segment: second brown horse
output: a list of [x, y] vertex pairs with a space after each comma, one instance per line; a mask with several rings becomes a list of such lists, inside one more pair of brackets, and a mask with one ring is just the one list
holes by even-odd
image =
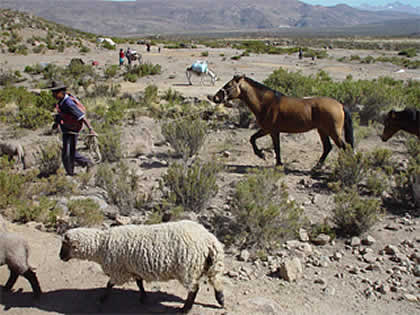
[[220, 103], [234, 99], [240, 99], [246, 104], [256, 117], [257, 122], [260, 128], [256, 133], [251, 136], [250, 140], [255, 154], [261, 158], [265, 159], [264, 153], [256, 146], [256, 140], [268, 134], [271, 136], [276, 156], [276, 165], [282, 165], [280, 153], [280, 132], [295, 133], [301, 133], [309, 131], [313, 129], [317, 129], [323, 145], [323, 153], [316, 166], [321, 166], [332, 148], [330, 137], [334, 141], [337, 146], [344, 149], [345, 144], [341, 136], [344, 127], [345, 141], [353, 147], [354, 143], [352, 120], [349, 110], [336, 100], [326, 97], [300, 98], [286, 96], [268, 87], [245, 76], [234, 76], [232, 80], [225, 84], [211, 99], [216, 103]]

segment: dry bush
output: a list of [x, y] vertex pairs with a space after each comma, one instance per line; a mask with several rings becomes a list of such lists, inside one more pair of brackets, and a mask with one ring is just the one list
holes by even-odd
[[41, 156], [39, 170], [39, 177], [47, 177], [53, 174], [56, 174], [61, 165], [61, 149], [59, 144], [55, 143], [46, 146], [41, 149]]
[[142, 197], [138, 190], [138, 176], [134, 172], [130, 170], [127, 164], [123, 162], [119, 162], [114, 166], [104, 163], [99, 166], [95, 178], [95, 184], [106, 190], [108, 201], [116, 205], [121, 211], [122, 215], [129, 215], [133, 209], [138, 207]]
[[175, 163], [169, 166], [167, 173], [163, 176], [160, 184], [160, 188], [164, 196], [165, 201], [172, 207], [181, 206], [183, 210], [188, 211], [200, 212], [205, 207], [208, 202], [218, 191], [218, 187], [216, 183], [217, 175], [220, 170], [220, 167], [217, 162], [203, 162], [197, 159], [190, 166], [185, 163]]
[[162, 123], [162, 133], [166, 141], [169, 142], [177, 155], [181, 156], [184, 161], [196, 154], [200, 149], [204, 143], [207, 132], [207, 123], [194, 115], [189, 115], [191, 116], [182, 117]]
[[78, 199], [69, 201], [68, 206], [70, 214], [71, 214], [72, 226], [92, 226], [99, 225], [103, 222], [104, 216], [100, 209], [99, 205], [92, 199], [89, 198], [85, 199]]
[[303, 209], [297, 205], [294, 201], [290, 200], [286, 185], [279, 181], [282, 175], [277, 169], [270, 169], [256, 172], [238, 183], [232, 201], [232, 212], [235, 217], [235, 221], [237, 224], [235, 235], [225, 241], [234, 243], [238, 246], [259, 249], [264, 249], [278, 246], [285, 238], [295, 236], [300, 227], [304, 224]]
[[334, 199], [336, 206], [333, 210], [332, 220], [336, 226], [337, 234], [345, 236], [355, 236], [367, 231], [378, 221], [382, 213], [380, 200], [373, 198], [362, 198], [359, 194], [356, 187], [351, 188], [343, 191], [335, 195]]

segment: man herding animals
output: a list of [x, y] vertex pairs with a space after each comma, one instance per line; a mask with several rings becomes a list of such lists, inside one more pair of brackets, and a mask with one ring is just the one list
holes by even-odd
[[77, 98], [66, 92], [68, 88], [62, 83], [54, 82], [51, 89], [53, 96], [59, 101], [56, 105], [57, 115], [52, 129], [56, 129], [59, 124], [61, 129], [63, 138], [62, 155], [62, 161], [67, 174], [67, 175], [74, 176], [74, 167], [75, 162], [81, 166], [89, 167], [93, 165], [93, 162], [89, 159], [81, 155], [76, 151], [77, 137], [83, 126], [86, 125], [92, 136], [97, 136], [86, 116], [86, 111], [84, 107]]

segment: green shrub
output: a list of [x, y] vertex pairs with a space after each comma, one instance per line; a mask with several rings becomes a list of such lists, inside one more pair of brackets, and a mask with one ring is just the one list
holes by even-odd
[[42, 195], [38, 201], [33, 201], [21, 202], [17, 208], [15, 213], [13, 213], [13, 220], [18, 222], [25, 223], [31, 221], [41, 222], [48, 225], [55, 225], [59, 212], [56, 208], [57, 201], [48, 198]]
[[128, 71], [124, 74], [124, 79], [131, 82], [135, 82], [138, 78], [143, 77], [149, 75], [153, 75], [160, 74], [161, 72], [161, 67], [159, 64], [143, 63], [144, 64], [128, 67]]
[[166, 174], [162, 176], [160, 187], [165, 199], [170, 205], [177, 206], [181, 206], [183, 210], [188, 211], [200, 212], [205, 207], [208, 202], [218, 191], [218, 187], [216, 183], [217, 175], [220, 170], [220, 166], [215, 161], [203, 162], [197, 159], [190, 165], [183, 163], [175, 163], [169, 166]]
[[201, 56], [206, 57], [210, 56], [209, 55], [209, 52], [207, 51], [203, 51], [201, 54]]
[[[27, 180], [24, 175], [12, 172], [10, 166], [0, 168], [0, 209], [4, 209], [17, 203], [17, 201], [22, 199], [25, 184]], [[6, 164], [4, 158], [2, 158], [2, 165]]]
[[18, 113], [17, 120], [20, 127], [30, 129], [36, 129], [44, 126], [48, 124], [53, 122], [51, 112], [39, 107], [35, 106], [27, 105], [29, 106], [21, 106]]
[[263, 249], [272, 248], [278, 246], [284, 239], [295, 235], [303, 223], [302, 215], [303, 209], [297, 205], [294, 201], [290, 200], [286, 185], [280, 181], [282, 174], [276, 169], [265, 169], [267, 170], [258, 171], [237, 183], [231, 204], [232, 208], [232, 212], [238, 225], [235, 240], [236, 244], [241, 247], [249, 247], [259, 249]]
[[114, 50], [116, 49], [116, 45], [113, 45], [107, 41], [103, 41], [102, 43], [102, 47], [109, 50]]
[[34, 64], [36, 65], [29, 66], [29, 65], [25, 67], [24, 72], [33, 75], [37, 75], [42, 73], [43, 69], [40, 64]]
[[181, 93], [177, 91], [170, 88], [163, 93], [165, 94], [161, 97], [165, 100], [171, 103], [181, 103], [183, 99], [183, 97]]
[[82, 45], [80, 48], [80, 53], [89, 53], [91, 51], [90, 48], [89, 48], [86, 46]]
[[99, 147], [102, 158], [104, 162], [115, 162], [119, 161], [122, 157], [121, 135], [121, 131], [115, 128], [110, 128], [105, 130], [100, 131], [99, 138], [98, 136]]
[[129, 215], [133, 209], [139, 205], [140, 195], [138, 191], [138, 176], [134, 172], [130, 170], [127, 164], [123, 162], [119, 162], [113, 167], [109, 164], [101, 164], [98, 168], [95, 179], [95, 184], [106, 190], [107, 194], [107, 199], [118, 207], [123, 215]]
[[417, 56], [417, 52], [416, 48], [409, 48], [405, 49], [399, 52], [398, 55], [405, 56], [409, 58], [411, 58]]
[[32, 49], [33, 53], [36, 53], [37, 54], [45, 52], [46, 48], [47, 47], [43, 44], [41, 44], [37, 46]]
[[145, 89], [144, 96], [144, 103], [146, 104], [150, 104], [158, 101], [158, 88], [156, 85], [150, 84], [152, 85], [148, 85]]
[[57, 172], [61, 165], [61, 147], [57, 144], [51, 144], [41, 149], [41, 156], [39, 170], [39, 177], [47, 177], [53, 174], [57, 174]]
[[368, 153], [367, 153], [366, 157], [368, 166], [372, 168], [380, 168], [384, 170], [388, 170], [393, 168], [393, 163], [391, 160], [392, 155], [392, 151], [388, 149], [380, 148], [376, 148], [376, 149]]
[[92, 199], [88, 198], [86, 199], [80, 199], [70, 200], [68, 204], [68, 208], [71, 216], [72, 222], [72, 226], [93, 226], [102, 224], [104, 220], [104, 216], [100, 209], [99, 205]]
[[334, 200], [336, 205], [333, 211], [332, 221], [336, 224], [338, 234], [348, 236], [355, 236], [367, 231], [378, 221], [382, 212], [381, 209], [381, 203], [379, 200], [372, 198], [364, 198], [360, 197], [355, 187], [343, 191], [335, 195]]
[[353, 153], [351, 149], [347, 148], [346, 150], [339, 150], [337, 160], [333, 163], [331, 176], [331, 180], [335, 183], [336, 187], [331, 187], [340, 190], [343, 188], [350, 187], [354, 185], [358, 185], [366, 175], [367, 167], [367, 162], [365, 158], [361, 152]]
[[311, 225], [311, 230], [310, 228], [309, 236], [311, 240], [316, 239], [320, 234], [324, 234], [329, 235], [331, 240], [335, 239], [336, 238], [336, 234], [334, 228], [329, 224], [327, 219], [325, 219], [324, 222]]
[[12, 72], [6, 71], [2, 69], [0, 69], [0, 86], [8, 86], [13, 84], [17, 82], [19, 82], [19, 78]]
[[200, 149], [204, 143], [207, 132], [207, 123], [196, 116], [191, 115], [184, 117], [179, 117], [173, 120], [169, 120], [162, 123], [162, 133], [166, 141], [170, 143], [176, 154], [180, 156], [185, 160], [186, 160], [196, 154]]
[[104, 71], [104, 74], [107, 79], [115, 77], [118, 72], [119, 68], [119, 66], [117, 65], [110, 65], [112, 66], [108, 66]]
[[39, 182], [36, 186], [36, 189], [40, 195], [41, 194], [49, 196], [54, 195], [69, 195], [77, 191], [77, 188], [72, 182], [68, 177], [67, 179], [64, 169], [59, 168], [56, 173], [57, 174], [53, 174], [47, 177], [41, 178]]

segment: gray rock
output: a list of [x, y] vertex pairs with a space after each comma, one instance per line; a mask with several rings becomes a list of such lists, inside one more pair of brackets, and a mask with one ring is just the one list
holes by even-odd
[[312, 239], [311, 241], [316, 245], [325, 245], [329, 243], [331, 238], [330, 237], [329, 235], [325, 234], [319, 234], [319, 235]]
[[420, 277], [420, 264], [416, 264], [418, 265], [415, 265], [413, 269], [413, 273], [416, 277]]
[[405, 294], [404, 293], [403, 298], [406, 300], [410, 302], [416, 302], [420, 301], [420, 298], [414, 295], [410, 294]]
[[318, 278], [314, 280], [314, 283], [317, 284], [325, 285], [326, 284], [326, 280], [323, 278]]
[[280, 268], [280, 277], [289, 282], [295, 281], [301, 278], [303, 274], [303, 271], [301, 263], [299, 259], [295, 257], [295, 258], [285, 260], [281, 265]]
[[372, 263], [376, 261], [376, 255], [372, 253], [368, 253], [363, 256], [363, 260], [367, 263]]
[[336, 289], [334, 287], [330, 287], [328, 286], [324, 288], [323, 288], [322, 292], [326, 295], [330, 296], [334, 296], [336, 292]]
[[118, 214], [115, 219], [116, 223], [119, 225], [126, 225], [131, 224], [131, 218], [129, 216], [125, 216]]
[[399, 230], [399, 227], [395, 224], [390, 223], [391, 224], [387, 224], [385, 227], [385, 229], [393, 231], [395, 231]]
[[362, 244], [365, 245], [369, 246], [377, 242], [376, 241], [372, 236], [371, 236], [369, 235], [365, 237], [362, 240]]
[[390, 287], [386, 284], [379, 284], [375, 289], [382, 294], [386, 294], [390, 292]]
[[351, 242], [350, 240], [350, 245], [353, 247], [359, 247], [361, 245], [361, 241], [359, 237], [352, 237]]
[[305, 229], [301, 228], [299, 231], [299, 238], [301, 242], [307, 242], [309, 241], [309, 237], [308, 233]]
[[398, 252], [398, 248], [396, 246], [392, 245], [388, 245], [384, 248], [384, 252], [389, 255], [394, 255]]
[[256, 297], [254, 298], [239, 302], [242, 306], [246, 308], [247, 312], [247, 313], [252, 314], [252, 313], [257, 314], [279, 314], [283, 313], [283, 311], [279, 304], [278, 304], [272, 300], [264, 297]]
[[250, 256], [250, 254], [248, 250], [242, 250], [238, 258], [239, 258], [240, 262], [241, 261], [247, 262], [249, 260]]

